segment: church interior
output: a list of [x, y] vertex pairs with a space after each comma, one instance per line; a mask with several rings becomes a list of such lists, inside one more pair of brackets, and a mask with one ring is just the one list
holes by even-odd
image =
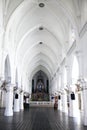
[[87, 0], [0, 0], [0, 130], [36, 130], [86, 130], [87, 128]]

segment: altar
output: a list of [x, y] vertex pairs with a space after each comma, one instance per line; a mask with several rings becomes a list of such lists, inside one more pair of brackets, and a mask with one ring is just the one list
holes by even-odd
[[34, 93], [32, 93], [32, 101], [48, 101], [49, 100], [49, 96], [47, 92], [46, 91], [44, 84], [40, 79], [38, 82]]

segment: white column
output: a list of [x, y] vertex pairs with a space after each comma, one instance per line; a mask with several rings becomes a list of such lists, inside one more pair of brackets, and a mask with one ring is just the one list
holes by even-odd
[[64, 112], [65, 112], [65, 99], [63, 98], [65, 98], [64, 94], [63, 90], [64, 92], [64, 67], [62, 67], [61, 70], [61, 83], [60, 87], [61, 95], [61, 99], [59, 101], [58, 99], [59, 105], [60, 108], [58, 108]]
[[[1, 51], [3, 43], [4, 31], [4, 23], [3, 10], [3, 0], [0, 0], [0, 54], [1, 52]], [[1, 62], [1, 58], [0, 60]]]
[[62, 74], [61, 83], [62, 95], [62, 111], [66, 113], [67, 111], [67, 97], [66, 93], [64, 89], [65, 85], [64, 87], [64, 76], [65, 70], [64, 72], [65, 68], [63, 66], [62, 70]]
[[61, 103], [62, 103], [60, 98], [59, 100], [58, 98], [58, 110], [62, 110], [62, 106]]
[[68, 98], [69, 102], [68, 113], [69, 116], [73, 116], [73, 101], [71, 99], [70, 93], [71, 95], [70, 90], [71, 92], [70, 86], [72, 83], [72, 68], [71, 70], [72, 67], [71, 66], [67, 66], [67, 70], [66, 68], [67, 72], [67, 83], [69, 92], [68, 96], [69, 100]]
[[0, 92], [0, 107], [3, 108], [5, 107], [5, 97], [6, 93], [5, 95], [6, 91], [4, 91], [2, 87], [4, 80], [1, 75], [0, 77], [0, 89], [1, 87]]
[[20, 110], [24, 110], [24, 103], [23, 105], [24, 101], [23, 92], [21, 92], [20, 95]]
[[[20, 110], [20, 100], [19, 91], [18, 89], [15, 93], [14, 98], [14, 112], [19, 112]], [[19, 97], [16, 97], [16, 93], [18, 96]]]
[[68, 113], [67, 100], [67, 95], [65, 91], [64, 90], [62, 97], [62, 103], [63, 101], [62, 107], [62, 111], [66, 113]]
[[[84, 65], [84, 61], [83, 52], [79, 51], [76, 51], [77, 61], [78, 59], [79, 71], [79, 79], [82, 80], [84, 76], [84, 68], [85, 70]], [[83, 95], [81, 91], [81, 112], [83, 109], [83, 96], [82, 98]]]
[[0, 91], [0, 109], [1, 107], [1, 89]]
[[[60, 99], [58, 99], [58, 110], [62, 110], [62, 96], [59, 92], [58, 97], [60, 94]], [[59, 73], [59, 77], [58, 78], [59, 82], [59, 86], [58, 90], [60, 93], [61, 89], [61, 81], [62, 83], [61, 79], [62, 81], [61, 73]]]
[[86, 127], [87, 125], [87, 84], [84, 80], [82, 83], [83, 91], [83, 123]]
[[[84, 58], [83, 55], [84, 57], [83, 52], [78, 52], [80, 51], [76, 52], [77, 58], [78, 58], [79, 68], [79, 72], [80, 84], [83, 90], [82, 93], [82, 99], [81, 97], [82, 101], [81, 99], [82, 110], [83, 124], [85, 126], [87, 126], [87, 83], [84, 79], [84, 75], [86, 74], [84, 74], [86, 71]], [[86, 77], [86, 76], [85, 75], [85, 77]]]
[[13, 89], [12, 85], [8, 85], [10, 86], [6, 86], [6, 102], [5, 111], [4, 115], [7, 116], [13, 116]]
[[79, 78], [82, 79], [83, 77], [83, 76], [84, 68], [83, 70], [84, 65], [83, 58], [84, 60], [83, 55], [83, 53], [79, 51], [76, 51], [76, 56], [78, 61], [79, 69]]
[[5, 99], [6, 93], [3, 89], [1, 92], [1, 101], [0, 105], [1, 103], [0, 107], [3, 108], [5, 108], [5, 103], [6, 105], [5, 101], [6, 103]]
[[[71, 89], [75, 86], [73, 84], [72, 87], [70, 90], [71, 91], [69, 95], [70, 104], [70, 108], [69, 115], [71, 117], [79, 117], [79, 113], [78, 104], [78, 94], [77, 94]], [[75, 98], [76, 99], [71, 99], [71, 95], [73, 91], [74, 92]]]

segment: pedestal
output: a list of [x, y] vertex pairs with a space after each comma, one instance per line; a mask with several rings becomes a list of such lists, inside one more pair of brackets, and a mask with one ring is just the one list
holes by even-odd
[[69, 105], [70, 103], [69, 108], [69, 116], [72, 117], [79, 117], [79, 113], [78, 102], [77, 103], [78, 98], [76, 94], [75, 95], [75, 99], [71, 99], [71, 95], [70, 93]]
[[62, 110], [64, 113], [68, 113], [67, 100], [67, 95], [65, 94], [63, 95], [62, 96]]
[[85, 88], [83, 91], [83, 125], [86, 126], [87, 126], [87, 90]]
[[6, 100], [5, 111], [4, 115], [7, 116], [13, 116], [13, 87], [11, 86], [7, 86], [6, 89]]
[[20, 110], [20, 100], [19, 93], [18, 89], [15, 93], [14, 102], [14, 112], [19, 112]]
[[58, 100], [58, 110], [62, 110], [62, 104], [61, 100], [62, 99]]
[[20, 110], [24, 110], [23, 99], [23, 91], [20, 95]]

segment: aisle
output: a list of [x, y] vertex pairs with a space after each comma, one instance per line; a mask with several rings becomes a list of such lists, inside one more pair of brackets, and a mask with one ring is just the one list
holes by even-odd
[[0, 130], [87, 130], [87, 127], [85, 127], [79, 123], [76, 119], [77, 118], [71, 118], [67, 116], [63, 113], [53, 109], [54, 108], [30, 108], [28, 111], [28, 109], [23, 112], [17, 113], [15, 113], [13, 117], [7, 117], [3, 116], [4, 112], [4, 110], [2, 109], [0, 109]]

